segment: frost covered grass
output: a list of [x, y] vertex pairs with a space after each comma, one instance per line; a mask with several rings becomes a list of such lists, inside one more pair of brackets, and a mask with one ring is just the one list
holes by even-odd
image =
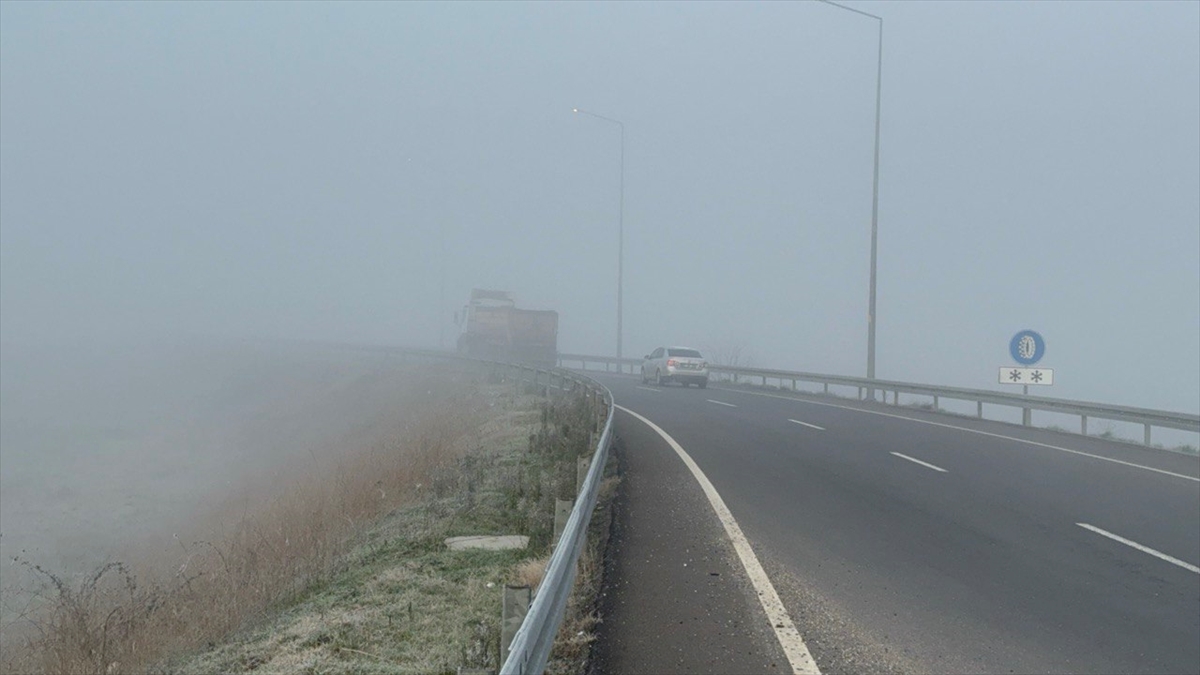
[[[2, 671], [16, 673], [207, 672], [454, 672], [461, 665], [498, 668], [500, 592], [505, 583], [537, 584], [548, 555], [554, 499], [574, 497], [575, 457], [590, 450], [592, 419], [579, 399], [545, 400], [510, 384], [489, 384], [476, 374], [446, 373], [421, 379], [398, 433], [388, 441], [299, 468], [281, 480], [216, 511], [204, 537], [178, 537], [169, 559], [110, 562], [85, 577], [66, 576], [21, 559], [40, 582], [28, 591], [17, 625], [9, 625]], [[590, 643], [598, 555], [595, 543], [585, 558], [551, 672], [579, 670]], [[529, 534], [530, 549], [514, 551], [448, 551], [442, 540], [460, 534]]]

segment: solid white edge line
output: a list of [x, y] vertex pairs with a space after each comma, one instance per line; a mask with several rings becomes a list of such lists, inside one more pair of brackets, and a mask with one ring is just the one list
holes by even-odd
[[807, 399], [756, 392], [719, 388], [724, 391], [774, 398], [876, 415], [962, 431], [1060, 451], [1166, 475], [1200, 483], [1200, 478], [1155, 468], [1099, 455], [1034, 441], [937, 422], [888, 413], [815, 401]]
[[686, 465], [703, 490], [732, 543], [755, 590], [769, 622], [794, 672], [800, 675], [820, 675], [820, 672], [805, 643], [743, 532], [719, 494], [703, 472], [683, 448], [666, 432], [647, 418], [623, 406], [615, 405], [617, 409], [626, 412], [648, 426], [667, 442]]
[[897, 452], [889, 452], [891, 454], [939, 472], [948, 473], [947, 470], [934, 465]]
[[642, 386], [635, 386], [635, 388], [646, 391], [649, 391], [657, 393], [661, 391], [661, 390], [653, 388]]
[[824, 431], [825, 428], [809, 423], [789, 418], [788, 421], [796, 424], [811, 428], [817, 430]]
[[1195, 573], [1200, 574], [1200, 568], [1178, 559], [1099, 528], [1086, 523], [1076, 523], [1078, 526], [1106, 537], [1171, 563]]
[[720, 405], [734, 408], [738, 407], [737, 405], [711, 399], [707, 399], [708, 402]]

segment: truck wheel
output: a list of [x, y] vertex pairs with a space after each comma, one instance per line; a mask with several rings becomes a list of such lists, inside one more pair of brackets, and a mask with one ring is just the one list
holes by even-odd
[[701, 380], [698, 384], [699, 388], [704, 389], [707, 387], [707, 383], [708, 383], [707, 379], [703, 379], [705, 380]]

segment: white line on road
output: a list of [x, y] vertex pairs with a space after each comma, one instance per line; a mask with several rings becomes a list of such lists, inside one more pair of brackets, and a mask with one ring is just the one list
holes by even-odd
[[711, 399], [707, 399], [708, 402], [720, 405], [734, 408], [738, 407], [737, 405]]
[[947, 473], [948, 471], [942, 468], [914, 458], [897, 452], [891, 452], [891, 454], [939, 472]]
[[1195, 573], [1200, 574], [1200, 567], [1196, 566], [1119, 536], [1089, 524], [1083, 523], [1076, 523], [1078, 526], [1106, 537], [1171, 563]]
[[847, 406], [832, 404], [794, 397], [759, 392], [741, 391], [721, 388], [721, 390], [798, 402], [829, 407], [904, 420], [917, 423], [957, 430], [970, 433], [1013, 441], [1029, 445], [1051, 449], [1166, 475], [1200, 483], [1200, 478], [1081, 451], [1025, 439], [948, 424], [888, 413]]
[[658, 393], [661, 390], [657, 389], [643, 386], [636, 386], [637, 389]]
[[798, 420], [792, 419], [787, 420], [793, 423], [821, 431], [825, 431], [825, 428], [812, 424]]
[[660, 435], [683, 461], [702, 488], [732, 542], [750, 581], [754, 586], [761, 604], [794, 673], [805, 675], [820, 675], [820, 671], [782, 602], [744, 534], [723, 500], [703, 472], [683, 448], [666, 432], [648, 419], [619, 404], [616, 408], [629, 414], [644, 423]]

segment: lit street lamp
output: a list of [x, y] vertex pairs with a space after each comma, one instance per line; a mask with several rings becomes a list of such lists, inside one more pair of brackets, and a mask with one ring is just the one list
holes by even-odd
[[618, 125], [620, 132], [620, 200], [619, 223], [618, 258], [617, 301], [617, 331], [616, 354], [617, 358], [622, 358], [623, 313], [622, 309], [623, 295], [623, 200], [624, 174], [624, 125], [621, 121], [574, 107], [573, 112], [579, 114], [583, 114], [593, 117]]
[[[872, 207], [869, 300], [868, 326], [867, 378], [875, 379], [876, 308], [876, 284], [878, 217], [878, 197], [879, 175], [882, 62], [883, 30], [883, 17], [872, 14], [827, 0], [819, 0], [826, 4], [877, 20], [879, 24], [879, 38], [876, 101], [873, 190]], [[874, 400], [874, 389], [868, 389], [868, 397]]]

